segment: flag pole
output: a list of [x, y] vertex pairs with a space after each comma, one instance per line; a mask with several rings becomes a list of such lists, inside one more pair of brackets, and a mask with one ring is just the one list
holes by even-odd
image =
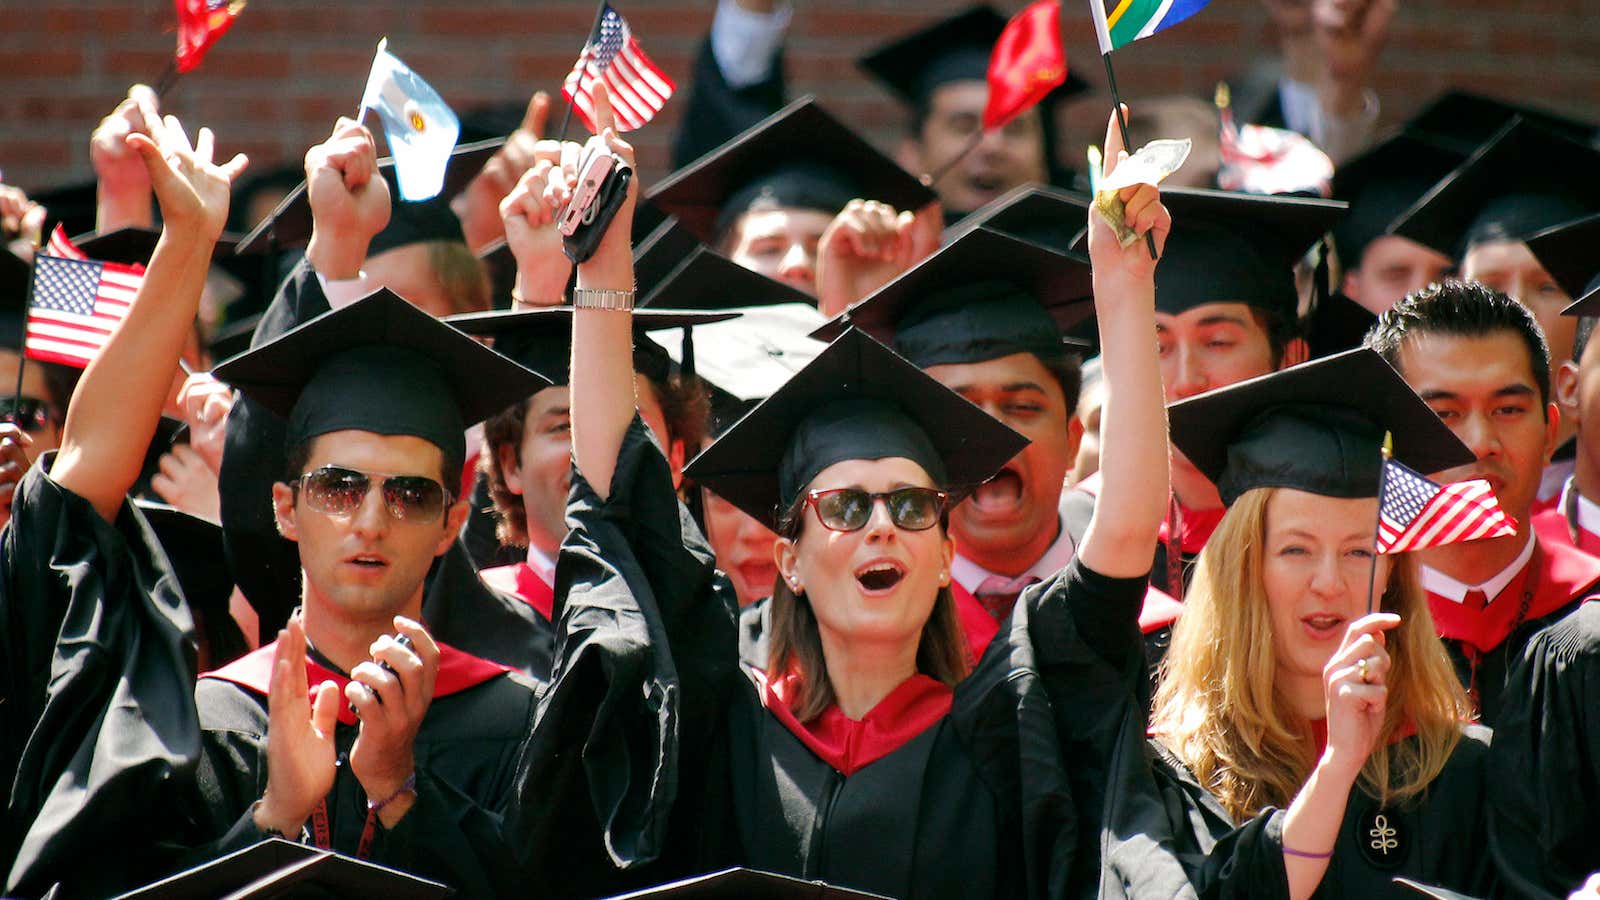
[[162, 98], [169, 89], [175, 84], [178, 77], [176, 59], [169, 59], [166, 66], [157, 80], [154, 89], [154, 93], [158, 99]]
[[22, 310], [21, 344], [18, 349], [19, 354], [18, 367], [15, 388], [12, 397], [12, 406], [7, 418], [21, 428], [22, 424], [19, 413], [27, 355], [26, 346], [28, 317], [33, 301], [38, 249], [36, 248], [33, 266], [34, 270], [30, 275], [26, 301]]
[[[608, 0], [601, 0], [597, 8], [596, 15], [580, 55], [580, 64], [585, 63], [591, 47], [601, 27], [605, 11], [608, 7]], [[557, 141], [564, 141], [571, 121], [574, 109], [574, 101], [568, 97], [567, 107], [558, 134]], [[581, 80], [584, 65], [580, 65], [579, 70]]]
[[[1112, 95], [1114, 110], [1120, 134], [1125, 151], [1132, 153], [1127, 124], [1114, 73], [1110, 52], [1102, 52], [1102, 57], [1107, 75], [1109, 89]], [[1152, 260], [1159, 260], [1152, 232], [1146, 231], [1146, 242], [1148, 251]], [[1097, 3], [1101, 0], [1091, 0], [1092, 3]]]
[[932, 188], [979, 145], [987, 133], [987, 129], [979, 128], [959, 152], [931, 172], [924, 176], [924, 185]]
[[1388, 464], [1392, 456], [1392, 434], [1386, 430], [1381, 451], [1381, 461], [1377, 497], [1378, 503], [1373, 532], [1373, 551], [1369, 564], [1369, 580], [1367, 600], [1367, 615], [1375, 611], [1375, 592], [1376, 566], [1379, 553], [1379, 534], [1381, 526], [1382, 511], [1386, 492]]

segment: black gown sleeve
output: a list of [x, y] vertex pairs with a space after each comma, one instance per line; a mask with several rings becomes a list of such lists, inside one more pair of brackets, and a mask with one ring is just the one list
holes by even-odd
[[741, 682], [729, 584], [715, 572], [713, 555], [674, 493], [666, 459], [637, 415], [623, 439], [609, 497], [602, 501], [575, 467], [567, 512], [569, 530], [558, 559], [556, 574], [556, 651], [550, 687], [543, 697], [517, 788], [519, 806], [512, 826], [517, 846], [535, 875], [548, 865], [559, 865], [561, 894], [595, 894], [665, 881], [674, 875], [692, 873], [723, 852], [714, 848], [725, 831], [726, 779], [720, 742], [729, 694]]
[[124, 503], [114, 523], [104, 521], [87, 501], [58, 485], [46, 475], [54, 455], [46, 455], [18, 484], [10, 525], [0, 535], [0, 763], [7, 800], [0, 822], [0, 864], [5, 865], [4, 896], [39, 896], [60, 880], [65, 897], [110, 895], [140, 883], [161, 866], [142, 846], [158, 838], [169, 824], [159, 812], [188, 785], [200, 750], [199, 727], [191, 696], [196, 663], [191, 617], [167, 559], [137, 510]]
[[715, 59], [709, 35], [702, 43], [696, 56], [689, 98], [680, 129], [674, 140], [672, 155], [674, 169], [681, 168], [777, 111], [783, 105], [786, 92], [783, 52], [779, 51], [766, 78], [756, 84], [736, 89], [728, 84]]
[[1491, 746], [1489, 827], [1490, 846], [1498, 876], [1510, 895], [1522, 897], [1565, 897], [1600, 867], [1596, 838], [1600, 833], [1600, 603], [1588, 602], [1530, 641], [1503, 694], [1506, 700]]

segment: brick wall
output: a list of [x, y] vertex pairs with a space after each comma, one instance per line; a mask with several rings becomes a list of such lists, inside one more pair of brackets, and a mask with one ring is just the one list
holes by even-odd
[[[593, 18], [593, 3], [581, 0], [252, 0], [236, 28], [212, 52], [203, 66], [172, 89], [166, 105], [191, 123], [212, 125], [224, 151], [243, 150], [261, 164], [295, 161], [340, 115], [354, 112], [376, 39], [388, 34], [392, 50], [425, 76], [458, 111], [487, 103], [520, 104], [534, 88], [557, 89]], [[172, 7], [170, 0], [82, 0], [77, 3], [0, 0], [0, 168], [7, 181], [32, 188], [88, 177], [87, 135], [134, 80], [154, 81], [170, 56]], [[1550, 108], [1600, 117], [1600, 0], [1403, 0], [1378, 81], [1386, 121], [1397, 121], [1446, 86], [1455, 85], [1515, 97]], [[796, 93], [810, 92], [887, 146], [900, 124], [900, 113], [884, 93], [858, 75], [852, 61], [865, 47], [964, 3], [953, 0], [799, 0], [789, 46], [791, 82]], [[1214, 0], [1202, 14], [1166, 35], [1118, 52], [1118, 78], [1126, 98], [1179, 91], [1208, 96], [1215, 82], [1272, 52], [1271, 33], [1257, 0]], [[619, 0], [619, 5], [654, 58], [686, 89], [689, 64], [709, 22], [714, 0]], [[647, 178], [660, 175], [680, 102], [637, 137]], [[1085, 10], [1071, 26], [1069, 61], [1098, 84], [1104, 81]], [[1071, 147], [1095, 137], [1105, 114], [1104, 98], [1077, 104], [1066, 117]], [[1067, 0], [1067, 14], [1074, 17], [1084, 0]], [[1002, 8], [1015, 9], [1021, 0], [999, 0]]]

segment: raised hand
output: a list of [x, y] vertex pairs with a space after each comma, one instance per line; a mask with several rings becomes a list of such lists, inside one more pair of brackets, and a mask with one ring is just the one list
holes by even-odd
[[220, 498], [217, 470], [212, 468], [190, 444], [177, 444], [159, 458], [159, 471], [152, 476], [150, 484], [153, 491], [170, 505], [192, 515], [215, 522], [220, 520]]
[[9, 522], [17, 485], [29, 467], [30, 462], [26, 448], [32, 444], [32, 439], [15, 423], [0, 423], [0, 528]]
[[[349, 755], [351, 768], [371, 801], [382, 801], [396, 796], [414, 774], [413, 743], [432, 700], [439, 662], [439, 648], [419, 622], [397, 615], [393, 622], [398, 633], [408, 639], [410, 646], [386, 634], [368, 648], [372, 658], [353, 667], [345, 695], [360, 719], [360, 731]], [[391, 826], [409, 805], [386, 806], [379, 812], [386, 826]]]
[[[639, 179], [636, 173], [629, 183], [626, 196], [594, 254], [579, 270], [597, 274], [626, 272], [626, 287], [632, 286], [632, 225], [639, 187]], [[592, 93], [597, 134], [589, 140], [603, 144], [629, 167], [636, 170], [635, 151], [631, 144], [620, 138], [608, 92], [603, 83], [596, 83]], [[554, 199], [558, 199], [564, 207], [576, 182], [576, 166], [578, 161], [569, 150], [563, 154], [563, 169], [568, 173], [565, 190], [556, 192]], [[591, 287], [606, 287], [597, 283]]]
[[551, 104], [548, 94], [539, 90], [531, 97], [520, 126], [508, 136], [506, 142], [462, 192], [452, 199], [451, 208], [461, 220], [468, 245], [477, 253], [503, 235], [502, 200], [510, 194], [523, 176], [539, 159], [538, 145], [542, 143]]
[[1313, 0], [1311, 12], [1312, 28], [1316, 46], [1322, 58], [1326, 78], [1338, 84], [1347, 84], [1353, 89], [1362, 89], [1369, 83], [1380, 51], [1387, 38], [1389, 26], [1397, 7], [1397, 0]]
[[253, 814], [259, 828], [293, 837], [332, 788], [336, 772], [334, 733], [338, 712], [338, 691], [333, 682], [321, 682], [312, 698], [306, 672], [306, 644], [302, 622], [296, 615], [279, 634], [269, 692], [269, 725], [267, 737], [268, 784]]
[[[1153, 279], [1156, 260], [1151, 258], [1144, 236], [1148, 232], [1154, 235], [1157, 256], [1161, 253], [1171, 226], [1171, 217], [1160, 200], [1159, 190], [1155, 185], [1137, 184], [1120, 190], [1119, 195], [1125, 206], [1125, 223], [1141, 239], [1124, 248], [1098, 212], [1090, 211], [1088, 243], [1097, 297], [1100, 293], [1099, 286], [1132, 282], [1147, 282]], [[1109, 176], [1129, 155], [1122, 141], [1115, 111], [1108, 122], [1104, 145], [1105, 176]]]
[[1400, 617], [1390, 613], [1373, 613], [1351, 623], [1339, 648], [1324, 667], [1324, 682], [1328, 736], [1326, 758], [1353, 778], [1357, 775], [1375, 746], [1384, 721], [1387, 698], [1386, 680], [1391, 667], [1391, 659], [1384, 646], [1383, 632], [1400, 625]]
[[176, 396], [182, 415], [189, 427], [190, 437], [189, 444], [213, 471], [219, 471], [228, 418], [234, 401], [232, 390], [206, 372], [197, 372], [188, 376]]
[[148, 227], [153, 224], [149, 207], [152, 186], [149, 175], [137, 152], [126, 141], [129, 134], [150, 134], [150, 121], [159, 126], [158, 100], [151, 87], [135, 83], [113, 112], [100, 121], [90, 138], [90, 157], [98, 182], [98, 230], [107, 231], [126, 226]]
[[232, 182], [249, 164], [245, 156], [237, 153], [229, 162], [220, 165], [213, 163], [214, 137], [210, 129], [202, 127], [192, 145], [180, 121], [172, 115], [158, 120], [151, 97], [140, 101], [143, 106], [147, 133], [132, 132], [124, 140], [138, 152], [144, 163], [160, 206], [166, 231], [188, 230], [213, 245], [226, 224]]
[[[895, 210], [892, 206], [873, 200], [856, 199], [849, 202], [824, 232], [819, 242], [817, 268], [817, 293], [819, 310], [826, 316], [836, 315], [853, 303], [867, 296], [924, 258], [937, 247], [942, 212], [937, 203], [917, 212]], [[936, 223], [932, 228], [932, 242], [928, 238], [930, 223]]]
[[531, 306], [559, 305], [564, 302], [564, 291], [572, 271], [572, 264], [563, 251], [563, 239], [555, 225], [562, 208], [555, 205], [547, 188], [562, 163], [563, 145], [556, 140], [538, 141], [534, 151], [535, 160], [499, 204], [507, 244], [517, 261], [517, 293], [522, 303]]
[[388, 225], [391, 213], [391, 198], [387, 181], [378, 174], [376, 143], [370, 131], [359, 123], [341, 116], [327, 140], [307, 150], [304, 162], [308, 199], [313, 215], [313, 232], [305, 254], [315, 269], [326, 278], [340, 280], [357, 277], [371, 240]]
[[45, 207], [31, 200], [22, 189], [11, 185], [0, 184], [0, 244], [17, 238], [23, 241], [31, 248], [39, 246], [42, 241], [42, 230], [46, 214]]

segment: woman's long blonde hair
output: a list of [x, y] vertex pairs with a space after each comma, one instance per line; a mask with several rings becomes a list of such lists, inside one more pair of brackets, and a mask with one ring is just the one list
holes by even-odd
[[[1316, 762], [1311, 723], [1293, 711], [1278, 690], [1272, 627], [1263, 584], [1263, 562], [1268, 503], [1276, 489], [1262, 488], [1244, 492], [1227, 512], [1202, 553], [1163, 667], [1154, 702], [1153, 729], [1238, 821], [1269, 805], [1286, 808], [1309, 776]], [[1393, 561], [1380, 609], [1401, 615], [1402, 623], [1385, 635], [1386, 647], [1392, 659], [1385, 722], [1358, 782], [1362, 789], [1385, 804], [1417, 795], [1440, 773], [1460, 737], [1460, 724], [1470, 717], [1470, 705], [1436, 633], [1412, 558], [1403, 555]], [[1403, 729], [1414, 729], [1415, 740], [1395, 741]]]

